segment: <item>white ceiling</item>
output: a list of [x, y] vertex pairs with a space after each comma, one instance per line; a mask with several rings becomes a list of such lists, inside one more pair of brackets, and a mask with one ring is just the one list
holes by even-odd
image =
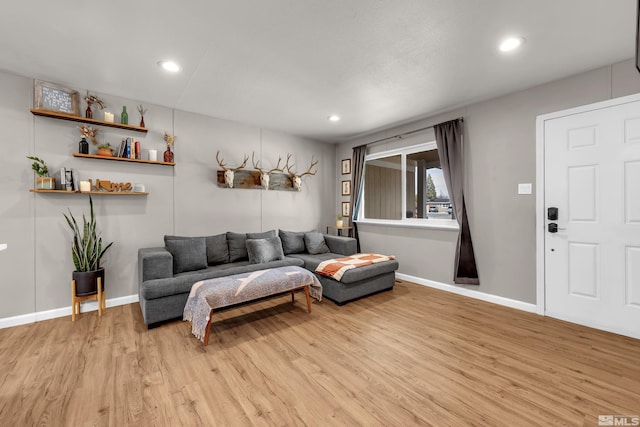
[[[376, 130], [633, 57], [635, 53], [636, 0], [194, 0], [179, 1], [172, 0], [39, 0], [11, 2], [0, 11], [0, 69], [80, 88], [107, 93], [332, 142], [341, 141]], [[497, 52], [498, 42], [506, 35], [521, 35], [527, 39], [521, 51], [507, 55]], [[157, 61], [172, 58], [180, 63], [184, 71], [172, 76], [158, 68]], [[326, 117], [334, 113], [343, 117], [339, 123], [329, 122]]]

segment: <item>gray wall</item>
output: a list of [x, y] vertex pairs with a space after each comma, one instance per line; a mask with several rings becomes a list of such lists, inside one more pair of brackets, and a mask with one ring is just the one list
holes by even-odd
[[[536, 303], [535, 244], [535, 185], [533, 195], [517, 195], [517, 183], [535, 183], [536, 170], [535, 151], [536, 144], [535, 123], [538, 115], [640, 92], [640, 75], [635, 68], [634, 61], [628, 60], [571, 77], [461, 108], [341, 144], [336, 154], [337, 160], [351, 157], [352, 147], [389, 136], [463, 116], [465, 120], [466, 191], [465, 195], [481, 284], [477, 287], [467, 286], [486, 293], [530, 303]], [[363, 251], [382, 252], [396, 255], [401, 263], [399, 272], [452, 285], [456, 232], [362, 224], [359, 228]], [[338, 170], [337, 179], [346, 179]], [[337, 201], [347, 200], [337, 195]]]
[[[160, 158], [165, 147], [162, 135], [165, 130], [178, 136], [174, 147], [176, 167], [74, 158], [79, 138], [78, 123], [33, 116], [28, 109], [32, 107], [33, 79], [0, 71], [0, 116], [2, 164], [0, 171], [0, 243], [7, 243], [9, 247], [0, 253], [0, 319], [25, 314], [70, 306], [70, 283], [73, 266], [70, 253], [70, 233], [62, 215], [69, 208], [78, 218], [88, 211], [88, 195], [29, 194], [34, 185], [34, 175], [26, 155], [37, 155], [45, 160], [54, 174], [63, 166], [75, 168], [82, 179], [94, 178], [145, 184], [148, 196], [93, 196], [99, 226], [105, 239], [116, 243], [105, 258], [107, 299], [137, 295], [137, 251], [140, 247], [163, 246], [163, 234], [203, 235], [228, 231], [259, 231], [278, 227], [289, 230], [322, 229], [336, 220], [332, 203], [335, 198], [335, 146], [273, 131], [148, 104], [145, 123], [150, 130], [147, 135], [101, 127], [97, 137], [100, 142], [108, 139], [114, 146], [124, 136], [132, 136], [140, 140], [145, 156], [148, 149], [158, 149]], [[242, 155], [254, 151], [265, 167], [275, 166], [278, 156], [292, 153], [299, 170], [305, 170], [313, 155], [319, 161], [317, 175], [304, 177], [302, 192], [221, 189], [215, 184], [217, 165], [214, 155], [219, 148], [229, 164], [241, 162]], [[139, 118], [135, 106], [141, 102], [98, 94], [118, 117], [123, 105], [128, 106], [130, 124], [138, 124]], [[94, 112], [94, 117], [103, 116], [99, 110]], [[85, 89], [75, 88], [83, 94]]]

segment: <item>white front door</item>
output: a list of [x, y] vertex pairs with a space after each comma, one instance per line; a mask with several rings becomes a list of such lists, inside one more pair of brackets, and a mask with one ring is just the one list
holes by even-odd
[[[545, 315], [633, 337], [640, 338], [640, 101], [629, 101], [583, 108], [577, 113], [572, 113], [544, 120], [544, 200], [545, 230], [544, 249]], [[557, 208], [558, 220], [549, 219], [550, 208]], [[548, 229], [557, 224], [557, 232]]]

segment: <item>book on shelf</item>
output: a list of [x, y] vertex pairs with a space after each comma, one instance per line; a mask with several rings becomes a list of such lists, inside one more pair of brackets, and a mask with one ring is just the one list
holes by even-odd
[[78, 179], [77, 174], [72, 168], [62, 167], [60, 171], [60, 185], [62, 190], [69, 191], [74, 191], [79, 189], [78, 183]]
[[126, 144], [126, 142], [124, 138], [123, 138], [117, 154], [117, 157], [123, 157]]

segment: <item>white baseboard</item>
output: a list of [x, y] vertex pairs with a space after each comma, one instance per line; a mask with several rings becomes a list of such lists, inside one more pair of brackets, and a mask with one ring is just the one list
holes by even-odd
[[396, 273], [396, 278], [429, 287], [484, 301], [501, 305], [527, 312], [536, 313], [536, 305], [495, 295], [489, 294], [466, 288], [442, 283], [416, 277], [400, 273]]
[[[71, 316], [71, 306], [44, 311], [31, 313], [0, 319], [0, 329], [27, 324], [50, 319], [68, 316]], [[111, 307], [138, 302], [138, 294], [110, 299], [107, 299], [106, 303], [107, 307]], [[83, 302], [81, 308], [82, 313], [97, 311], [98, 308], [97, 301], [90, 301]]]

